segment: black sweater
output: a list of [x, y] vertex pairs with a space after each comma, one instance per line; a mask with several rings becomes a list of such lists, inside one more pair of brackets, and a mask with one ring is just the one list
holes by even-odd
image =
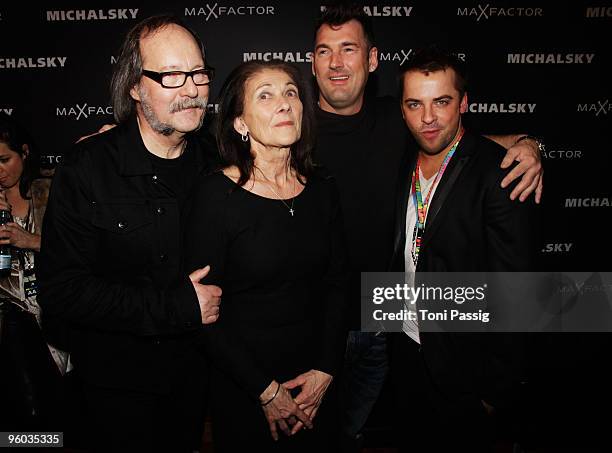
[[400, 161], [407, 149], [411, 150], [408, 130], [402, 120], [399, 102], [390, 97], [367, 100], [359, 113], [348, 116], [336, 115], [317, 108], [318, 138], [315, 160], [324, 166], [335, 178], [339, 190], [352, 277], [350, 306], [351, 328], [357, 330], [359, 326], [359, 286], [360, 272], [387, 271], [393, 248], [394, 202]]

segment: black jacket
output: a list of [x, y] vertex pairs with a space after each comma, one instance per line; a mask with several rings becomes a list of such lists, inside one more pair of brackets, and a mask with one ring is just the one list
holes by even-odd
[[[535, 239], [533, 197], [522, 203], [508, 198], [513, 187], [501, 188], [500, 183], [509, 170], [498, 167], [506, 152], [503, 148], [487, 138], [466, 131], [438, 186], [430, 204], [425, 233], [420, 251], [417, 272], [533, 271]], [[411, 199], [411, 179], [418, 154], [407, 154], [401, 165], [396, 203], [396, 218], [392, 270], [404, 271], [404, 254], [407, 206]]]
[[[181, 270], [182, 200], [156, 176], [149, 153], [142, 142], [137, 123], [134, 117], [130, 122], [77, 144], [64, 158], [56, 173], [44, 221], [38, 273], [44, 328], [52, 342], [59, 331], [69, 331], [59, 346], [69, 349], [76, 367], [87, 382], [108, 387], [165, 392], [172, 388], [182, 374], [202, 365], [195, 344], [201, 324], [199, 307], [195, 293], [186, 273]], [[200, 141], [189, 138], [185, 153], [192, 161], [196, 170], [184, 181], [183, 194], [190, 193], [199, 173], [206, 171], [207, 163]]]
[[[501, 188], [499, 184], [508, 171], [498, 167], [506, 151], [502, 147], [485, 138], [466, 131], [438, 186], [431, 202], [419, 256], [415, 286], [418, 282], [420, 272], [527, 272], [533, 270], [537, 239], [533, 196], [524, 202], [510, 200], [511, 187]], [[497, 406], [507, 404], [511, 389], [515, 389], [521, 373], [522, 338], [516, 335], [476, 333], [444, 333], [420, 332], [421, 350], [434, 386], [448, 398], [468, 398], [483, 399]], [[404, 272], [404, 254], [406, 239], [406, 209], [412, 199], [410, 194], [412, 173], [415, 165], [416, 156], [406, 159], [401, 167], [398, 189], [394, 252], [391, 270]]]

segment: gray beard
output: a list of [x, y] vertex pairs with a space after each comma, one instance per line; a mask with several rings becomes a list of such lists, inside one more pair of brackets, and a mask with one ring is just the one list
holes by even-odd
[[[165, 136], [173, 134], [176, 130], [172, 125], [163, 122], [159, 120], [148, 101], [148, 94], [143, 90], [139, 89], [138, 92], [141, 99], [141, 105], [145, 118], [152, 129], [157, 132]], [[206, 111], [207, 99], [202, 98], [198, 98], [192, 99], [187, 99], [182, 101], [178, 101], [170, 105], [170, 113], [174, 113], [186, 108], [199, 107]], [[203, 124], [204, 114], [202, 114], [198, 125], [195, 130], [199, 130]]]
[[175, 128], [170, 125], [166, 123], [161, 122], [156, 115], [153, 110], [149, 103], [141, 96], [141, 104], [144, 116], [151, 128], [155, 131], [165, 136], [169, 136], [175, 132]]

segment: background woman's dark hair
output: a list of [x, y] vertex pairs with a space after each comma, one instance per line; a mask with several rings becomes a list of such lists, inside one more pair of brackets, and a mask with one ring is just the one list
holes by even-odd
[[111, 82], [111, 102], [113, 106], [115, 122], [121, 123], [127, 120], [134, 113], [135, 102], [130, 95], [130, 91], [139, 81], [142, 76], [142, 58], [140, 50], [140, 40], [169, 25], [174, 24], [185, 28], [195, 39], [201, 50], [204, 59], [205, 51], [203, 43], [195, 33], [177, 17], [172, 15], [156, 15], [148, 18], [135, 25], [128, 33], [121, 47]]
[[36, 146], [33, 143], [28, 133], [10, 116], [4, 113], [0, 113], [0, 142], [6, 144], [9, 149], [17, 153], [23, 158], [26, 154], [22, 146], [27, 145], [28, 149], [27, 158], [23, 159], [23, 171], [19, 183], [20, 196], [25, 199], [29, 198], [28, 193], [30, 189], [32, 181], [40, 176], [40, 156]]
[[250, 151], [250, 143], [242, 141], [241, 136], [234, 128], [234, 119], [241, 116], [243, 112], [246, 82], [256, 74], [267, 69], [280, 70], [289, 75], [298, 88], [299, 97], [303, 105], [303, 112], [300, 139], [291, 146], [290, 166], [300, 175], [307, 177], [311, 176], [314, 170], [312, 156], [315, 140], [315, 124], [314, 101], [310, 84], [306, 83], [299, 69], [294, 65], [278, 60], [270, 61], [250, 61], [242, 64], [233, 70], [226, 80], [221, 90], [219, 101], [219, 108], [215, 124], [215, 130], [219, 152], [224, 166], [235, 165], [241, 173], [237, 184], [241, 186], [247, 182], [253, 173], [254, 159]]

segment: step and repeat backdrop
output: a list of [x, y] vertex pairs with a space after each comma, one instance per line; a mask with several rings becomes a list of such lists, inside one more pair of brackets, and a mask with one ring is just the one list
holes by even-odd
[[[525, 132], [545, 138], [547, 149], [543, 157], [545, 168], [544, 220], [541, 247], [542, 267], [547, 270], [611, 270], [608, 258], [611, 247], [609, 236], [612, 201], [610, 131], [612, 127], [612, 85], [609, 78], [612, 1], [462, 1], [444, 2], [391, 0], [382, 2], [362, 2], [365, 12], [373, 17], [380, 63], [367, 88], [371, 94], [394, 95], [397, 91], [397, 68], [420, 46], [437, 43], [454, 51], [470, 65], [469, 112], [464, 116], [468, 126], [483, 133]], [[29, 129], [41, 151], [43, 166], [53, 168], [76, 139], [112, 121], [112, 108], [109, 103], [109, 82], [120, 44], [128, 28], [149, 15], [171, 12], [180, 16], [201, 36], [207, 48], [207, 62], [218, 70], [211, 93], [208, 117], [214, 115], [216, 98], [223, 80], [234, 66], [247, 60], [280, 58], [295, 63], [310, 75], [315, 18], [326, 2], [307, 0], [296, 2], [265, 0], [241, 1], [214, 1], [180, 0], [171, 2], [124, 0], [103, 2], [44, 2], [43, 7], [29, 1], [1, 2], [0, 7], [0, 110], [16, 117]]]

